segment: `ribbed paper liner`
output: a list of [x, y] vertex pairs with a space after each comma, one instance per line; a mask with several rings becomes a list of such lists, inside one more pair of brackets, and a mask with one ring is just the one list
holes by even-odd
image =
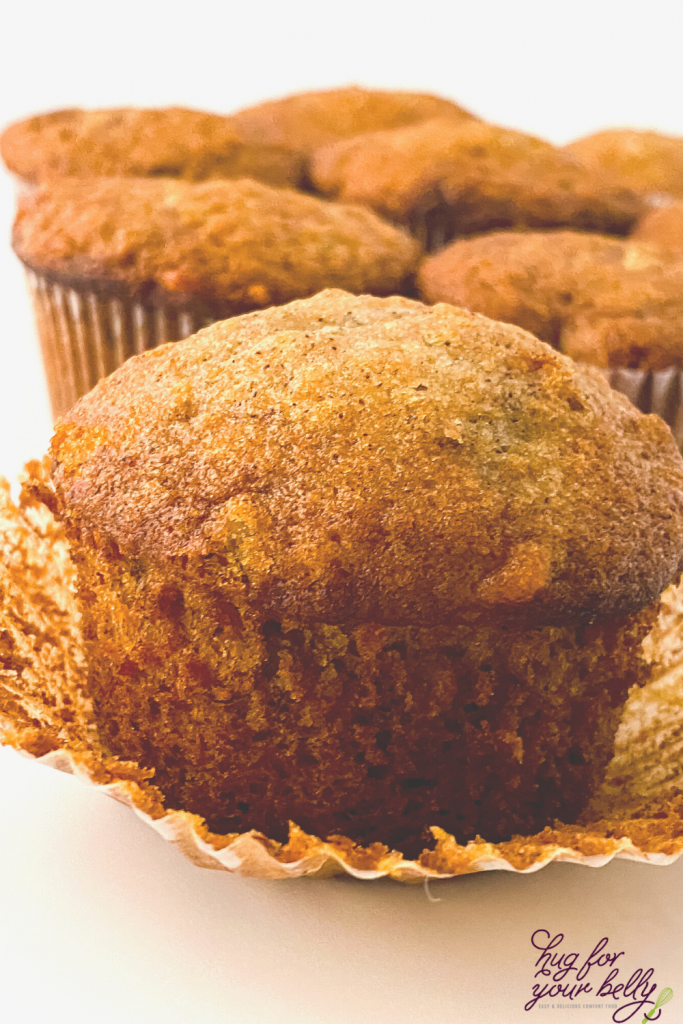
[[410, 218], [409, 227], [410, 234], [419, 241], [425, 253], [430, 254], [437, 252], [454, 239], [454, 226], [452, 222], [452, 215], [448, 217], [442, 209], [437, 208], [423, 213], [416, 213]]
[[47, 379], [53, 415], [57, 418], [67, 412], [77, 399], [92, 389], [99, 379], [109, 374], [131, 356], [168, 342], [180, 340], [195, 333], [211, 321], [190, 308], [179, 309], [156, 306], [143, 302], [103, 296], [92, 290], [79, 290], [59, 284], [26, 268], [26, 281], [33, 308]]
[[147, 769], [106, 756], [98, 744], [97, 731], [81, 692], [85, 664], [73, 591], [74, 573], [64, 536], [39, 498], [44, 472], [35, 464], [19, 509], [12, 503], [8, 485], [0, 486], [0, 735], [6, 743], [47, 765], [72, 774], [122, 802], [197, 865], [260, 878], [326, 877], [343, 872], [363, 880], [388, 876], [407, 883], [490, 870], [532, 873], [557, 860], [598, 867], [617, 857], [660, 865], [671, 864], [683, 851], [683, 586], [666, 591], [658, 625], [645, 643], [646, 655], [657, 665], [651, 683], [629, 697], [617, 739], [615, 757], [583, 824], [557, 825], [538, 834], [496, 844], [478, 840], [462, 846], [440, 828], [432, 828], [434, 845], [413, 862], [377, 843], [365, 849], [340, 836], [324, 841], [291, 825], [289, 843], [282, 845], [256, 832], [223, 836], [212, 834], [198, 815], [165, 807], [163, 796], [154, 786]]
[[670, 427], [679, 447], [683, 446], [683, 375], [681, 369], [676, 366], [664, 370], [650, 371], [622, 368], [603, 369], [602, 372], [612, 387], [627, 396], [632, 403], [643, 412], [658, 414]]

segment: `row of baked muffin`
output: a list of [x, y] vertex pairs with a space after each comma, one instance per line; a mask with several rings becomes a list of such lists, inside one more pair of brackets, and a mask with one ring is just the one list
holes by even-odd
[[[12, 742], [34, 752], [59, 749], [153, 783], [156, 817], [170, 807], [201, 816], [205, 845], [220, 831], [224, 849], [252, 828], [283, 842], [290, 821], [340, 845], [364, 844], [367, 868], [392, 850], [418, 857], [434, 824], [459, 839], [503, 840], [577, 818], [603, 778], [627, 690], [648, 678], [640, 644], [654, 622], [659, 594], [683, 565], [683, 463], [664, 424], [639, 413], [592, 374], [522, 331], [445, 305], [429, 308], [405, 298], [363, 298], [332, 290], [284, 307], [258, 310], [331, 283], [378, 291], [437, 288], [457, 246], [490, 246], [490, 288], [485, 287], [486, 253], [475, 255], [462, 283], [504, 301], [560, 343], [598, 294], [620, 302], [631, 278], [658, 261], [675, 286], [678, 263], [626, 241], [565, 231], [551, 236], [516, 232], [462, 241], [425, 260], [419, 241], [362, 207], [333, 203], [248, 179], [199, 182], [99, 176], [50, 184], [22, 202], [14, 244], [29, 267], [48, 329], [78, 355], [151, 347], [172, 330], [193, 331], [191, 316], [213, 318], [253, 309], [253, 314], [213, 325], [191, 339], [129, 361], [66, 415], [53, 438], [53, 490], [39, 483], [64, 522], [79, 568], [88, 676], [41, 701], [12, 648], [10, 667], [20, 682], [0, 707], [13, 726]], [[518, 242], [551, 267], [537, 285], [515, 269], [506, 247]], [[588, 268], [601, 267], [602, 293]], [[556, 281], [572, 273], [571, 291]]]
[[568, 230], [537, 232], [504, 231], [457, 240], [426, 259], [418, 242], [366, 209], [267, 186], [249, 179], [188, 183], [168, 179], [111, 178], [65, 179], [46, 185], [21, 201], [14, 232], [14, 248], [27, 268], [57, 416], [131, 354], [189, 335], [210, 322], [316, 293], [324, 287], [341, 287], [356, 293], [420, 295], [427, 302], [447, 301], [523, 327], [577, 359], [605, 368], [638, 404], [660, 402], [656, 409], [673, 423], [670, 407], [678, 409], [679, 368], [683, 357], [683, 261], [677, 253], [637, 241]]
[[[555, 186], [570, 192], [573, 185], [587, 193], [623, 189], [642, 196], [683, 196], [683, 140], [648, 131], [614, 130], [597, 133], [558, 149], [534, 137], [488, 125], [452, 101], [430, 95], [349, 87], [321, 92], [309, 92], [264, 103], [227, 116], [179, 108], [162, 109], [66, 110], [40, 115], [10, 126], [0, 138], [0, 150], [7, 166], [26, 186], [53, 175], [160, 175], [193, 180], [250, 176], [271, 184], [315, 188], [328, 195], [369, 199], [387, 212], [405, 216], [412, 201], [424, 206], [429, 186], [450, 193], [463, 168], [448, 166], [451, 160], [479, 159], [479, 167], [470, 167], [470, 187], [483, 174], [491, 176], [506, 170], [523, 172], [524, 160], [537, 172], [556, 176]], [[622, 196], [623, 210], [606, 215], [614, 220], [628, 219], [628, 199]], [[423, 195], [408, 195], [417, 179]], [[525, 180], [526, 191], [533, 190], [535, 182]]]
[[[7, 129], [2, 140], [3, 157], [25, 183], [44, 183], [22, 199], [14, 233], [14, 248], [28, 269], [56, 416], [132, 353], [191, 334], [205, 323], [339, 286], [354, 292], [418, 294], [429, 302], [447, 301], [523, 326], [576, 357], [610, 370], [612, 381], [645, 409], [656, 409], [676, 428], [680, 400], [681, 326], [683, 322], [683, 265], [666, 238], [666, 252], [651, 247], [676, 215], [676, 206], [650, 212], [646, 193], [677, 190], [674, 173], [645, 175], [646, 158], [639, 154], [640, 177], [631, 181], [612, 159], [590, 169], [551, 144], [479, 121], [448, 100], [405, 93], [372, 92], [353, 88], [291, 97], [227, 117], [184, 110], [63, 111], [38, 117]], [[649, 247], [603, 235], [577, 234], [591, 229], [614, 235], [630, 231], [646, 216], [635, 235], [647, 238]], [[459, 239], [425, 262], [423, 248], [438, 248], [454, 234]], [[502, 227], [508, 230], [470, 240], [460, 237]], [[304, 195], [302, 188], [315, 189], [324, 197]]]

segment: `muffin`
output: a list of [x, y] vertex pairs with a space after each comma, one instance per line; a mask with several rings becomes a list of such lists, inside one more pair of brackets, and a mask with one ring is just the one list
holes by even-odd
[[418, 275], [419, 294], [429, 302], [448, 301], [525, 328], [574, 358], [601, 368], [612, 384], [646, 412], [656, 412], [669, 423], [678, 441], [683, 443], [683, 261], [659, 249], [632, 241], [567, 231], [553, 232], [499, 232], [458, 241], [423, 262]]
[[563, 225], [615, 234], [627, 234], [642, 209], [642, 202], [635, 194], [612, 182], [607, 176], [589, 171], [551, 144], [522, 133], [471, 120], [457, 123], [438, 117], [409, 127], [369, 133], [320, 148], [309, 163], [313, 186], [329, 198], [365, 204], [395, 222], [409, 226], [429, 251], [456, 237], [503, 227], [550, 227]]
[[683, 200], [677, 200], [667, 205], [650, 211], [639, 221], [631, 237], [636, 241], [656, 246], [673, 255], [683, 256]]
[[193, 181], [221, 178], [251, 177], [276, 186], [299, 186], [302, 178], [302, 159], [285, 146], [243, 141], [230, 117], [183, 108], [144, 109], [121, 108], [102, 110], [67, 109], [39, 115], [9, 126], [0, 137], [0, 153], [7, 167], [27, 187], [51, 177], [76, 176], [161, 176]]
[[683, 138], [646, 130], [624, 129], [604, 130], [571, 142], [564, 150], [591, 171], [608, 173], [615, 182], [644, 196], [652, 203], [657, 204], [671, 196], [683, 196]]
[[560, 817], [572, 821], [588, 800], [611, 755], [619, 714], [629, 688], [645, 679], [639, 648], [656, 615], [659, 594], [683, 565], [683, 463], [667, 428], [655, 417], [643, 416], [597, 376], [520, 330], [445, 305], [429, 308], [408, 299], [359, 297], [329, 290], [313, 298], [213, 325], [186, 341], [135, 357], [78, 403], [57, 428], [52, 447], [55, 498], [77, 565], [89, 667], [86, 689], [105, 750], [151, 771], [167, 805], [202, 815], [213, 833], [259, 829], [272, 839], [284, 839], [290, 821], [319, 836], [340, 834], [365, 845], [376, 841], [414, 855], [424, 844], [424, 826], [439, 825], [462, 840], [479, 834], [489, 841], [534, 831]]
[[269, 101], [238, 111], [232, 118], [242, 139], [254, 145], [280, 146], [310, 157], [321, 146], [371, 131], [409, 126], [438, 116], [457, 121], [474, 119], [473, 115], [450, 100], [427, 94], [393, 91], [372, 90], [352, 86], [319, 92], [307, 92]]
[[350, 291], [389, 294], [398, 290], [417, 263], [420, 248], [412, 239], [363, 208], [328, 203], [292, 190], [272, 188], [249, 179], [193, 183], [163, 179], [122, 178], [62, 179], [52, 181], [21, 201], [14, 228], [13, 246], [27, 271], [55, 416], [61, 415], [82, 394], [132, 354], [189, 335], [214, 320], [315, 293], [325, 286], [342, 286]]

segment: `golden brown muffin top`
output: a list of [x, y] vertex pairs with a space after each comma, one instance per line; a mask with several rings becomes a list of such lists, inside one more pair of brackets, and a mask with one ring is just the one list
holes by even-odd
[[327, 286], [342, 286], [351, 291], [393, 293], [416, 264], [420, 249], [412, 239], [363, 208], [331, 203], [287, 189], [274, 189], [249, 179], [195, 183], [162, 179], [106, 178], [82, 180], [64, 178], [51, 182], [21, 200], [12, 236], [15, 251], [26, 265], [63, 282], [87, 280], [92, 287], [113, 285], [131, 294], [143, 292], [151, 302], [173, 298], [200, 297], [217, 310], [240, 312], [311, 294]]
[[603, 176], [592, 173], [550, 143], [519, 132], [472, 120], [457, 123], [441, 117], [408, 127], [369, 133], [321, 148], [312, 157], [309, 172], [315, 187], [323, 194], [336, 199], [364, 203], [392, 219], [406, 223], [417, 213], [441, 206], [455, 211], [455, 234], [463, 235], [497, 227], [571, 225], [625, 234], [643, 208], [641, 200]]
[[683, 254], [683, 200], [679, 200], [652, 210], [641, 219], [631, 237], [638, 242], [655, 245], [671, 254]]
[[279, 186], [299, 186], [302, 176], [302, 162], [300, 157], [282, 147], [244, 141], [230, 117], [183, 108], [144, 109], [121, 108], [101, 110], [67, 109], [39, 115], [9, 126], [0, 137], [0, 153], [8, 168], [26, 181], [36, 182], [51, 176], [101, 176], [106, 175], [161, 176], [190, 180], [251, 177]]
[[548, 232], [498, 232], [456, 242], [424, 261], [418, 275], [419, 294], [429, 302], [453, 302], [472, 310], [525, 328], [573, 357], [602, 367], [617, 366], [645, 369], [660, 369], [683, 362], [683, 263], [654, 247], [632, 241], [570, 231]]
[[615, 182], [642, 195], [683, 195], [683, 138], [665, 135], [654, 131], [626, 129], [607, 129], [571, 142], [563, 149], [590, 170], [607, 172]]
[[459, 120], [471, 120], [473, 116], [452, 101], [432, 95], [397, 91], [370, 90], [354, 86], [319, 92], [308, 92], [270, 101], [238, 111], [233, 117], [241, 137], [250, 143], [277, 145], [308, 154], [327, 144], [366, 132], [410, 125], [438, 116]]
[[239, 604], [252, 603], [266, 617], [323, 623], [452, 624], [468, 621], [543, 623], [630, 611], [650, 603], [683, 566], [683, 462], [669, 430], [658, 417], [642, 415], [596, 375], [521, 330], [443, 304], [432, 308], [404, 298], [381, 299], [328, 290], [311, 299], [215, 324], [190, 339], [134, 357], [81, 400], [58, 426], [52, 445], [57, 496], [73, 536], [145, 565], [178, 561], [202, 574], [209, 558], [224, 568], [225, 593]]

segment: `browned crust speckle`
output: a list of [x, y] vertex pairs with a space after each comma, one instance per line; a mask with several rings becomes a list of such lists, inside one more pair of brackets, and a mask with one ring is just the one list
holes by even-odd
[[76, 531], [155, 558], [205, 557], [233, 538], [232, 588], [241, 595], [247, 578], [250, 597], [266, 609], [319, 622], [448, 623], [467, 615], [499, 613], [534, 622], [630, 611], [651, 602], [679, 570], [683, 537], [683, 466], [671, 434], [656, 416], [643, 416], [602, 381], [523, 332], [445, 305], [429, 308], [405, 299], [376, 299], [329, 291], [312, 299], [217, 324], [182, 343], [134, 358], [81, 401], [59, 427], [53, 446], [58, 490]]

